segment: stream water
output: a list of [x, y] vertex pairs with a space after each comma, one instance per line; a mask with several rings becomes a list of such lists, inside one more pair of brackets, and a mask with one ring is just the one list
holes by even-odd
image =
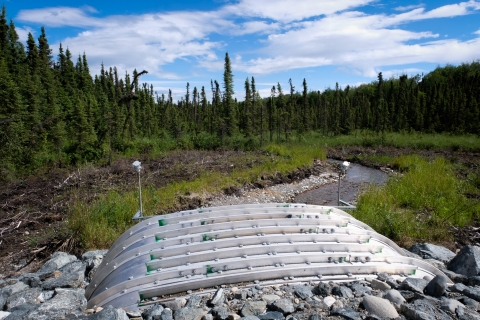
[[[349, 203], [355, 202], [360, 190], [370, 184], [385, 184], [389, 176], [387, 174], [379, 170], [363, 166], [359, 164], [351, 163], [347, 171], [345, 176], [342, 176], [340, 187], [340, 199]], [[338, 197], [338, 182], [323, 185], [315, 189], [304, 192], [295, 197], [294, 202], [299, 203], [336, 206]], [[329, 159], [329, 161], [336, 163], [341, 163], [344, 161]]]

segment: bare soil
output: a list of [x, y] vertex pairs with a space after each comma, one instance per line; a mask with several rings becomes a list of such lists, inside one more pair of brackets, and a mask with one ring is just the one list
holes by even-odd
[[[159, 159], [120, 159], [107, 166], [94, 167], [90, 165], [74, 169], [63, 169], [55, 168], [50, 171], [11, 182], [0, 182], [0, 278], [34, 270], [55, 251], [60, 250], [67, 251], [78, 255], [82, 253], [71, 236], [66, 226], [69, 208], [77, 196], [88, 202], [110, 190], [131, 190], [136, 188], [136, 175], [130, 165], [135, 160], [141, 161], [144, 169], [142, 173], [142, 184], [161, 187], [173, 181], [191, 180], [206, 172], [216, 171], [226, 174], [231, 173], [233, 169], [247, 168], [267, 160], [267, 156], [259, 152], [227, 151], [181, 151], [171, 153]], [[472, 152], [416, 150], [389, 148], [339, 147], [328, 150], [328, 157], [355, 162], [374, 168], [381, 168], [380, 164], [358, 159], [361, 154], [398, 155], [415, 153], [428, 158], [433, 158], [441, 156], [459, 164], [458, 177], [466, 177], [468, 173], [478, 169], [480, 162], [480, 154]], [[287, 175], [278, 175], [271, 177], [263, 177], [251, 185], [260, 188], [270, 185], [301, 180], [313, 173], [317, 174], [332, 169], [327, 167], [315, 167], [299, 170]], [[452, 229], [458, 245], [471, 244], [480, 245], [480, 222], [465, 228]], [[196, 202], [181, 202], [176, 210], [182, 210], [195, 206]], [[229, 195], [235, 192], [235, 187], [223, 191]]]

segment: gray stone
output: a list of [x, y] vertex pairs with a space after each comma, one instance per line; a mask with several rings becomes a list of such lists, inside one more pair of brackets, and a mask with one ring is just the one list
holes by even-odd
[[2, 311], [0, 311], [0, 320], [2, 320], [6, 318], [6, 317], [10, 315], [10, 312]]
[[269, 311], [264, 314], [258, 315], [258, 318], [261, 320], [281, 320], [285, 319], [285, 317], [281, 312], [275, 311]]
[[405, 299], [405, 300], [409, 301], [413, 299], [415, 296], [414, 292], [406, 290], [398, 290], [398, 291]]
[[259, 320], [259, 318], [255, 316], [251, 315], [248, 316], [239, 318], [238, 320]]
[[469, 277], [467, 282], [468, 286], [480, 286], [480, 276], [471, 276], [473, 277]]
[[66, 272], [57, 277], [48, 279], [42, 283], [42, 288], [45, 290], [52, 290], [56, 288], [78, 288], [82, 287], [85, 279], [85, 274], [84, 270], [78, 270], [71, 272]]
[[464, 275], [456, 273], [447, 269], [441, 269], [441, 271], [455, 283], [461, 283], [466, 284], [468, 281], [468, 277]]
[[445, 293], [447, 286], [447, 282], [448, 280], [446, 276], [442, 275], [436, 275], [427, 285], [425, 288], [425, 293], [431, 296], [436, 297], [440, 297]]
[[371, 291], [370, 287], [364, 286], [363, 284], [359, 283], [355, 283], [350, 286], [350, 287], [355, 293], [362, 296], [365, 295], [371, 295]]
[[454, 299], [442, 299], [441, 304], [441, 308], [442, 310], [446, 310], [450, 312], [455, 314], [456, 313], [456, 309], [460, 306], [464, 307], [464, 305], [460, 302]]
[[322, 320], [322, 317], [321, 316], [317, 314], [312, 314], [314, 315], [309, 315], [311, 316], [307, 319], [310, 320]]
[[286, 315], [293, 313], [295, 310], [294, 306], [291, 300], [289, 299], [277, 299], [268, 304], [268, 306], [271, 310], [276, 311], [282, 312], [285, 316]]
[[387, 279], [386, 283], [393, 289], [398, 289], [399, 287], [399, 285], [395, 279], [391, 278], [392, 279]]
[[464, 296], [463, 296], [458, 300], [460, 301], [466, 306], [472, 310], [476, 311], [480, 309], [480, 303], [477, 301], [468, 297]]
[[372, 289], [384, 291], [384, 290], [388, 290], [391, 289], [391, 286], [386, 283], [382, 281], [380, 281], [376, 279], [372, 279], [371, 284]]
[[38, 304], [41, 302], [39, 298], [43, 291], [39, 288], [29, 288], [29, 289], [10, 295], [7, 300], [5, 306], [7, 311], [17, 306], [24, 304]]
[[455, 257], [455, 253], [448, 249], [442, 246], [439, 246], [427, 243], [422, 244], [415, 244], [409, 248], [409, 251], [419, 255], [424, 259], [433, 259], [441, 261], [444, 263], [447, 263]]
[[336, 299], [331, 296], [328, 296], [324, 298], [323, 301], [328, 307], [329, 308], [335, 303]]
[[247, 301], [241, 310], [241, 315], [245, 317], [249, 315], [252, 315], [257, 316], [264, 313], [266, 310], [267, 303], [264, 301]]
[[185, 307], [174, 312], [174, 319], [177, 320], [201, 320], [204, 315], [208, 312], [202, 309], [203, 308], [189, 307]]
[[414, 292], [423, 293], [424, 288], [425, 288], [428, 283], [426, 280], [422, 279], [407, 277], [400, 285], [401, 289], [405, 290], [409, 290]]
[[129, 320], [128, 316], [124, 310], [120, 308], [115, 308], [111, 306], [109, 306], [98, 312], [93, 314], [88, 316], [89, 317], [80, 317], [79, 320]]
[[210, 302], [213, 305], [218, 305], [223, 303], [225, 299], [224, 294], [224, 289], [220, 288], [215, 292], [215, 293]]
[[39, 307], [39, 305], [25, 304], [12, 308], [9, 312], [11, 313], [10, 314], [7, 318], [4, 319], [13, 320], [21, 319], [23, 320], [28, 313], [33, 311], [34, 310]]
[[22, 275], [17, 279], [20, 281], [31, 287], [39, 287], [41, 284], [42, 280], [39, 276], [38, 274], [32, 273], [27, 273]]
[[480, 315], [476, 312], [462, 306], [458, 306], [456, 310], [456, 314], [460, 320], [480, 320]]
[[462, 293], [468, 297], [480, 302], [480, 288], [478, 287], [467, 287]]
[[182, 301], [178, 299], [174, 299], [176, 300], [167, 301], [162, 303], [162, 305], [166, 308], [168, 308], [175, 312], [176, 311], [182, 308]]
[[317, 286], [313, 289], [313, 293], [317, 295], [323, 296], [327, 296], [331, 294], [332, 290], [332, 287], [327, 283], [323, 282], [319, 282], [318, 286]]
[[213, 320], [213, 318], [212, 314], [207, 314], [203, 316], [202, 320]]
[[465, 286], [465, 285], [461, 283], [457, 283], [450, 287], [450, 289], [453, 293], [454, 292], [462, 293], [466, 288], [467, 290], [467, 286]]
[[198, 295], [194, 294], [195, 295], [191, 295], [186, 304], [185, 307], [190, 308], [202, 307], [202, 297]]
[[299, 298], [304, 299], [310, 298], [314, 295], [312, 291], [312, 287], [303, 285], [297, 285], [295, 288], [295, 293]]
[[212, 314], [214, 315], [217, 320], [227, 320], [230, 313], [227, 309], [227, 308], [220, 306], [215, 306], [212, 310]]
[[154, 315], [153, 320], [173, 320], [173, 317], [172, 310], [168, 309], [164, 309], [161, 314], [160, 316], [155, 316]]
[[384, 298], [395, 304], [400, 305], [406, 302], [405, 298], [402, 296], [400, 292], [394, 289], [392, 289], [385, 292]]
[[431, 301], [423, 299], [413, 301], [415, 302], [408, 304], [402, 304], [400, 308], [400, 312], [405, 315], [407, 319], [427, 319], [448, 320], [453, 319], [448, 315], [443, 311], [436, 307], [433, 301], [439, 302], [438, 300], [434, 299]]
[[63, 252], [56, 252], [51, 256], [50, 260], [45, 263], [40, 269], [37, 273], [52, 273], [57, 270], [69, 263], [78, 259], [73, 255]]
[[273, 301], [280, 299], [281, 298], [277, 295], [267, 294], [262, 296], [262, 300], [266, 302], [267, 304]]
[[85, 263], [86, 267], [86, 271], [85, 274], [87, 281], [90, 281], [98, 268], [102, 262], [104, 257], [108, 251], [109, 250], [97, 250], [93, 251], [86, 252], [82, 255], [81, 260], [81, 261]]
[[242, 290], [239, 291], [234, 294], [235, 299], [242, 300], [246, 300], [248, 295], [247, 292], [248, 291]]
[[0, 310], [3, 310], [5, 305], [7, 301], [10, 296], [28, 289], [30, 287], [22, 282], [15, 281], [17, 282], [11, 282], [14, 284], [8, 285], [6, 286], [1, 289], [0, 290]]
[[460, 251], [448, 264], [447, 269], [460, 274], [464, 275], [468, 277], [478, 275], [480, 271], [480, 247], [476, 246], [464, 246]]
[[385, 282], [392, 277], [389, 274], [385, 273], [381, 272], [383, 273], [378, 273], [377, 276], [377, 280]]
[[28, 314], [27, 319], [36, 320], [51, 320], [71, 318], [82, 316], [86, 306], [85, 291], [84, 289], [62, 289], [58, 288], [55, 289], [56, 295], [51, 299], [42, 304], [35, 310]]
[[332, 290], [332, 294], [333, 294], [340, 297], [348, 298], [352, 298], [354, 297], [351, 289], [345, 286], [341, 285], [342, 286], [334, 287]]
[[143, 311], [142, 314], [143, 319], [148, 320], [153, 320], [153, 317], [158, 316], [160, 316], [164, 310], [163, 306], [157, 303], [150, 308]]
[[343, 308], [339, 309], [335, 309], [331, 311], [331, 315], [338, 315], [344, 317], [344, 318], [354, 320], [361, 319], [360, 314], [354, 310], [349, 308]]
[[370, 314], [374, 314], [380, 317], [385, 318], [395, 318], [400, 317], [392, 304], [391, 304], [389, 300], [377, 297], [371, 296], [365, 296], [362, 303], [365, 308]]

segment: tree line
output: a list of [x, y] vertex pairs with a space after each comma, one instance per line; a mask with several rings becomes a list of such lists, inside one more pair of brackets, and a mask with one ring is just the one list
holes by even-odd
[[[170, 147], [212, 149], [223, 147], [254, 149], [269, 141], [281, 142], [311, 131], [317, 131], [327, 136], [352, 133], [357, 130], [370, 130], [380, 134], [387, 132], [446, 132], [456, 134], [480, 134], [480, 65], [479, 61], [453, 66], [439, 67], [426, 75], [410, 77], [403, 75], [398, 78], [384, 79], [380, 72], [376, 81], [356, 87], [341, 88], [337, 85], [322, 92], [309, 90], [305, 78], [300, 88], [296, 88], [291, 78], [286, 89], [279, 84], [272, 86], [269, 97], [261, 97], [253, 77], [246, 78], [241, 93], [244, 101], [237, 101], [234, 97], [233, 74], [228, 52], [225, 57], [223, 81], [212, 80], [207, 87], [192, 87], [186, 82], [185, 95], [179, 100], [174, 102], [171, 89], [167, 94], [157, 94], [152, 85], [140, 82], [141, 76], [147, 72], [134, 70], [132, 74], [119, 75], [116, 68], [101, 66], [100, 73], [92, 77], [85, 53], [76, 58], [60, 44], [58, 55], [54, 58], [43, 26], [37, 40], [30, 32], [26, 45], [20, 42], [13, 21], [7, 22], [4, 6], [0, 16], [0, 169], [5, 172], [27, 172], [46, 165], [70, 165], [103, 159], [111, 160], [112, 154], [125, 152], [147, 141], [151, 144], [170, 142]], [[211, 99], [207, 99], [207, 89], [211, 92]]]

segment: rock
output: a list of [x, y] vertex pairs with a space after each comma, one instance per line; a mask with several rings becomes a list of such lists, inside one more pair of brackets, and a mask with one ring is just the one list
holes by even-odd
[[312, 291], [312, 287], [304, 285], [297, 285], [295, 288], [295, 294], [300, 298], [306, 300], [304, 299], [310, 298], [314, 295]]
[[6, 318], [6, 317], [10, 315], [10, 312], [2, 311], [0, 311], [0, 320], [2, 320]]
[[456, 283], [456, 284], [450, 287], [450, 289], [452, 292], [456, 292], [461, 293], [468, 287], [461, 283]]
[[30, 287], [22, 282], [18, 282], [18, 281], [10, 285], [7, 285], [1, 289], [0, 290], [0, 310], [3, 310], [5, 305], [7, 301], [10, 296], [28, 289]]
[[401, 305], [401, 304], [406, 302], [405, 298], [402, 296], [400, 292], [394, 289], [392, 289], [385, 292], [384, 298], [397, 305]]
[[224, 294], [224, 290], [221, 288], [219, 288], [215, 293], [210, 302], [213, 305], [218, 305], [223, 303], [225, 299]]
[[362, 303], [365, 308], [370, 314], [374, 314], [382, 318], [395, 318], [400, 317], [392, 304], [391, 304], [389, 300], [377, 297], [371, 296], [365, 296]]
[[212, 314], [215, 316], [217, 320], [224, 320], [228, 319], [229, 313], [229, 312], [227, 309], [227, 308], [220, 306], [215, 306], [212, 310]]
[[77, 258], [73, 255], [63, 252], [56, 252], [51, 256], [50, 260], [45, 263], [40, 269], [37, 273], [39, 274], [46, 273], [52, 273], [57, 270], [69, 263], [77, 260]]
[[164, 309], [161, 314], [160, 317], [156, 316], [155, 315], [155, 320], [173, 320], [173, 317], [172, 310], [168, 309]]
[[464, 275], [468, 277], [478, 275], [480, 271], [480, 247], [467, 245], [463, 247], [460, 251], [447, 265], [447, 269], [460, 274]]
[[202, 320], [213, 320], [213, 318], [212, 314], [207, 314], [203, 316]]
[[150, 308], [143, 311], [142, 314], [143, 319], [148, 320], [153, 320], [154, 317], [159, 316], [161, 315], [165, 308], [157, 303]]
[[22, 275], [17, 279], [20, 281], [33, 288], [34, 287], [39, 287], [41, 284], [42, 280], [39, 276], [38, 274], [32, 273], [27, 273]]
[[234, 313], [230, 313], [228, 319], [229, 320], [237, 320], [241, 318], [238, 314]]
[[408, 319], [424, 319], [449, 320], [452, 318], [440, 309], [436, 308], [436, 306], [429, 301], [424, 299], [420, 299], [413, 302], [414, 303], [406, 304], [402, 304], [400, 308], [400, 312]]
[[447, 282], [448, 280], [446, 276], [440, 275], [436, 275], [427, 285], [425, 288], [425, 293], [431, 296], [436, 297], [440, 297], [445, 293], [447, 286]]
[[413, 299], [415, 296], [414, 292], [406, 290], [398, 290], [399, 293], [403, 296], [405, 300], [409, 301]]
[[234, 294], [235, 299], [242, 300], [246, 300], [248, 295], [247, 292], [248, 291], [242, 290], [238, 291]]
[[321, 316], [317, 314], [312, 314], [314, 315], [309, 315], [311, 316], [307, 319], [310, 320], [322, 320], [322, 317]]
[[347, 319], [358, 320], [356, 319], [361, 319], [360, 314], [354, 310], [349, 308], [343, 308], [339, 309], [335, 309], [331, 311], [331, 315], [339, 315]]
[[261, 320], [283, 320], [285, 319], [284, 315], [280, 312], [276, 311], [269, 311], [264, 314], [258, 315], [258, 318]]
[[478, 313], [468, 309], [462, 306], [458, 306], [458, 307], [456, 310], [456, 315], [457, 315], [459, 319], [466, 320], [466, 319], [471, 320], [480, 320], [480, 316]]
[[182, 308], [184, 304], [181, 299], [174, 299], [176, 300], [167, 301], [162, 303], [165, 308], [169, 308], [170, 309], [174, 312]]
[[454, 299], [442, 299], [441, 304], [441, 308], [442, 310], [446, 310], [450, 312], [455, 314], [456, 313], [456, 309], [460, 306], [465, 307], [463, 304], [458, 301]]
[[7, 311], [17, 306], [24, 304], [40, 304], [41, 302], [39, 299], [43, 291], [39, 288], [29, 288], [29, 289], [10, 295], [7, 300], [5, 306]]
[[180, 309], [174, 312], [174, 319], [177, 320], [201, 320], [204, 315], [208, 313], [201, 308], [191, 307], [186, 307], [188, 306], [185, 307]]
[[480, 288], [478, 287], [467, 287], [462, 293], [468, 297], [480, 302]]
[[78, 288], [82, 287], [85, 279], [85, 274], [84, 270], [80, 269], [72, 272], [66, 272], [55, 278], [48, 279], [42, 283], [42, 288], [45, 290], [52, 290], [56, 288]]
[[82, 316], [86, 307], [85, 290], [83, 289], [62, 289], [59, 288], [55, 289], [56, 295], [51, 299], [42, 304], [40, 304], [38, 308], [28, 314], [27, 319], [36, 320], [59, 319], [72, 318]]
[[355, 293], [362, 296], [365, 295], [371, 295], [371, 291], [370, 287], [364, 286], [363, 284], [359, 283], [355, 283], [350, 286], [350, 287]]
[[461, 302], [466, 306], [472, 310], [476, 311], [480, 309], [480, 303], [475, 300], [465, 296], [464, 296], [459, 299], [460, 303]]
[[329, 308], [335, 303], [336, 299], [331, 296], [328, 296], [324, 298], [323, 301], [328, 307]]
[[266, 302], [267, 304], [271, 302], [272, 301], [280, 299], [280, 297], [276, 295], [263, 295], [262, 298], [262, 300]]
[[250, 316], [242, 317], [237, 320], [259, 320], [259, 318], [255, 316], [251, 315]]
[[439, 246], [427, 243], [422, 244], [415, 244], [409, 248], [409, 251], [414, 253], [420, 256], [424, 259], [432, 259], [440, 261], [444, 263], [447, 263], [455, 257], [455, 253], [448, 249], [442, 246]]
[[185, 307], [189, 308], [202, 307], [202, 297], [199, 295], [194, 294], [193, 296], [192, 294], [185, 305]]
[[467, 282], [468, 286], [479, 286], [480, 284], [480, 276], [471, 276], [473, 277], [469, 277]]
[[466, 284], [468, 280], [468, 277], [464, 275], [456, 273], [447, 269], [441, 269], [441, 271], [455, 283], [461, 283]]
[[414, 292], [423, 293], [424, 288], [425, 288], [428, 283], [426, 280], [422, 279], [407, 277], [400, 285], [401, 289], [405, 290], [409, 290]]
[[351, 289], [345, 286], [341, 285], [342, 286], [334, 287], [332, 290], [332, 294], [333, 294], [340, 297], [347, 298], [352, 298], [354, 297]]
[[343, 303], [340, 299], [336, 299], [332, 306], [331, 305], [331, 309], [342, 309], [344, 308], [344, 304]]
[[137, 311], [126, 311], [127, 316], [130, 318], [142, 318], [142, 312], [139, 310], [135, 310]]
[[386, 283], [382, 281], [380, 281], [376, 279], [372, 279], [371, 284], [372, 289], [379, 290], [383, 291], [391, 289], [391, 286]]
[[319, 282], [318, 286], [314, 287], [314, 289], [312, 290], [314, 294], [322, 296], [328, 296], [330, 295], [332, 291], [332, 287], [327, 283], [323, 282]]
[[94, 250], [96, 251], [92, 251], [86, 252], [82, 255], [81, 260], [86, 265], [86, 269], [85, 276], [88, 281], [90, 281], [103, 260], [103, 257], [107, 254], [108, 250]]
[[8, 312], [10, 312], [9, 319], [14, 320], [25, 319], [25, 315], [39, 307], [39, 305], [24, 304], [13, 308]]
[[247, 301], [241, 310], [241, 315], [245, 317], [249, 315], [252, 315], [257, 316], [264, 313], [266, 311], [266, 307], [267, 305], [265, 301]]
[[269, 308], [274, 311], [278, 311], [286, 315], [293, 313], [295, 310], [294, 306], [291, 300], [287, 299], [277, 299], [268, 304]]
[[109, 306], [97, 313], [95, 313], [87, 317], [79, 317], [79, 320], [129, 320], [128, 316], [124, 310], [120, 308], [115, 308], [111, 306]]

